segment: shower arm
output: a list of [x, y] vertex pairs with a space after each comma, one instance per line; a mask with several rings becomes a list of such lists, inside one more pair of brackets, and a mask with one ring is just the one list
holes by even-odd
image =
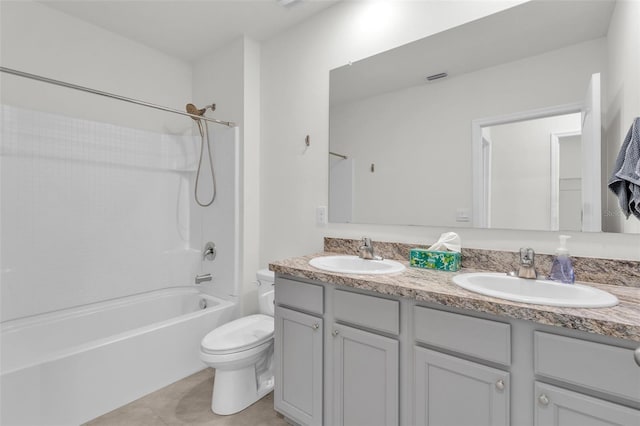
[[127, 102], [155, 109], [187, 116], [197, 120], [201, 120], [223, 125], [230, 127], [236, 127], [236, 123], [205, 117], [202, 115], [191, 114], [183, 111], [159, 105], [136, 99], [98, 90], [53, 79], [5, 67], [0, 67], [0, 72], [15, 75], [21, 77], [69, 88]]

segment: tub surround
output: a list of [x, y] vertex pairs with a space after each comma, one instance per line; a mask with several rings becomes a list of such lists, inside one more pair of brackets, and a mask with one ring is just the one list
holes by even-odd
[[[325, 252], [273, 262], [269, 266], [272, 271], [284, 275], [372, 291], [377, 293], [414, 299], [420, 301], [523, 320], [640, 342], [640, 284], [640, 272], [638, 262], [615, 261], [602, 259], [576, 259], [576, 272], [578, 280], [613, 294], [621, 301], [616, 307], [591, 309], [555, 307], [520, 303], [484, 296], [464, 290], [452, 282], [452, 277], [458, 273], [488, 271], [502, 271], [513, 270], [517, 264], [515, 253], [472, 249], [463, 249], [462, 269], [457, 273], [410, 268], [407, 261], [408, 249], [417, 245], [374, 242], [377, 254], [403, 262], [408, 269], [401, 273], [386, 275], [360, 275], [325, 272], [309, 266], [308, 261], [315, 256], [356, 253], [359, 241], [325, 238]], [[604, 284], [583, 279], [587, 274], [586, 269], [595, 271], [589, 278], [617, 275], [617, 280], [603, 279], [609, 283]], [[545, 271], [547, 259], [550, 267], [550, 256], [542, 255], [536, 258], [538, 270]], [[626, 284], [611, 285], [620, 281]]]

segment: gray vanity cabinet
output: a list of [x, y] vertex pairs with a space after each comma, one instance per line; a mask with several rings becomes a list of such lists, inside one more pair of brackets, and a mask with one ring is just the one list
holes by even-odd
[[540, 331], [534, 331], [534, 367], [536, 375], [541, 380], [551, 380], [559, 385], [555, 386], [537, 381], [535, 383], [535, 426], [602, 426], [611, 425], [634, 426], [640, 425], [640, 411], [582, 393], [563, 388], [574, 386], [614, 399], [627, 400], [634, 404], [640, 404], [640, 369], [633, 359], [633, 351], [629, 349]]
[[289, 420], [298, 425], [359, 426], [425, 425], [432, 426], [603, 426], [607, 425], [640, 426], [640, 367], [634, 360], [635, 344], [630, 341], [544, 325], [529, 321], [446, 307], [429, 303], [336, 286], [332, 284], [300, 281], [276, 276], [275, 345], [275, 408]]
[[400, 301], [335, 288], [332, 293], [333, 321], [331, 327], [332, 345], [332, 385], [333, 393], [332, 426], [380, 425], [393, 426], [399, 424], [399, 342], [397, 337], [400, 331]]
[[297, 283], [287, 280], [279, 280], [276, 284], [276, 299], [285, 306], [277, 304], [275, 308], [275, 344], [274, 348], [276, 385], [274, 391], [274, 407], [296, 423], [313, 426], [321, 426], [323, 422], [323, 348], [324, 322], [321, 315], [323, 311], [323, 287], [317, 285]]
[[414, 352], [415, 401], [414, 409], [416, 425], [435, 426], [505, 426], [509, 424], [509, 373], [456, 357], [420, 347], [415, 347]]
[[333, 350], [333, 385], [334, 411], [333, 426], [367, 425], [383, 425], [390, 426], [397, 425], [399, 420], [398, 394], [399, 380], [399, 344], [397, 340], [344, 325], [333, 325], [332, 334], [334, 339]]
[[538, 382], [535, 382], [535, 394], [537, 399], [534, 414], [535, 426], [638, 426], [640, 419], [638, 411], [633, 409], [565, 389]]
[[275, 408], [301, 424], [322, 426], [323, 359], [322, 361], [323, 345], [322, 339], [323, 333], [323, 319], [282, 307], [276, 307], [275, 347], [274, 354], [277, 361], [275, 381], [279, 384], [275, 387], [274, 400]]
[[[414, 305], [413, 311], [416, 342], [421, 345], [427, 345], [435, 350], [414, 346], [414, 369], [415, 385], [414, 417], [416, 425], [441, 426], [484, 426], [505, 426], [510, 424], [510, 373], [475, 361], [478, 360], [489, 363], [503, 365], [506, 370], [511, 362], [511, 328], [509, 324]], [[442, 352], [461, 354], [459, 357]], [[461, 357], [471, 357], [473, 361]]]

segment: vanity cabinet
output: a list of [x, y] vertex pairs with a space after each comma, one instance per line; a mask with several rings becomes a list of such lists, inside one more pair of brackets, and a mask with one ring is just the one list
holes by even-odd
[[276, 294], [281, 296], [283, 305], [275, 305], [274, 355], [275, 381], [277, 385], [274, 390], [274, 407], [295, 422], [306, 425], [319, 426], [323, 425], [323, 348], [324, 322], [321, 315], [323, 310], [323, 286], [295, 283], [288, 280], [280, 280], [276, 285]]
[[414, 356], [415, 362], [415, 399], [414, 412], [416, 425], [441, 426], [447, 425], [504, 426], [509, 425], [509, 373], [456, 357], [420, 347], [416, 347]]
[[331, 333], [334, 339], [333, 350], [333, 380], [334, 414], [331, 424], [335, 426], [368, 425], [381, 425], [392, 426], [397, 425], [399, 420], [398, 399], [399, 373], [399, 345], [397, 340], [344, 325], [334, 325]]
[[535, 410], [535, 426], [637, 426], [640, 422], [640, 413], [636, 410], [576, 392], [543, 383], [535, 382], [536, 403]]
[[632, 404], [640, 404], [640, 367], [634, 362], [633, 350], [539, 331], [534, 331], [534, 365], [536, 376], [541, 380], [553, 381], [557, 386], [535, 381], [535, 425], [540, 426], [594, 426], [621, 425], [636, 426], [640, 424], [640, 411], [582, 393], [566, 389], [559, 386], [583, 388], [587, 392], [628, 401]]
[[336, 426], [367, 425], [383, 424], [387, 426], [393, 426], [399, 424], [399, 342], [397, 336], [400, 330], [399, 322], [400, 318], [399, 301], [334, 288], [331, 299], [333, 323], [331, 329], [332, 363], [333, 413], [331, 425]]
[[399, 424], [399, 305], [399, 301], [323, 286], [277, 278], [275, 292], [275, 357], [276, 361], [274, 407], [290, 421], [303, 425], [329, 424], [333, 426], [376, 425], [394, 426]]
[[300, 425], [366, 426], [412, 425], [447, 426], [473, 425], [478, 426], [569, 426], [640, 425], [640, 367], [634, 360], [634, 342], [517, 319], [456, 308], [308, 280], [300, 281], [278, 275], [276, 279], [275, 382], [275, 408], [289, 420]]
[[414, 347], [414, 365], [415, 387], [414, 416], [416, 425], [433, 426], [450, 425], [505, 426], [510, 424], [510, 373], [506, 371], [439, 351], [445, 351], [493, 364], [502, 364], [506, 370], [511, 360], [510, 325], [503, 323], [452, 313], [415, 305], [413, 311], [416, 343], [427, 345], [435, 350], [418, 346]]

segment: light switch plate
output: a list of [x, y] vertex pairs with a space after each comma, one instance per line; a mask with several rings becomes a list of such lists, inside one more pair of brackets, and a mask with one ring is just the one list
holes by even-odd
[[317, 207], [316, 208], [316, 224], [319, 225], [326, 225], [327, 223], [327, 206], [319, 206]]

